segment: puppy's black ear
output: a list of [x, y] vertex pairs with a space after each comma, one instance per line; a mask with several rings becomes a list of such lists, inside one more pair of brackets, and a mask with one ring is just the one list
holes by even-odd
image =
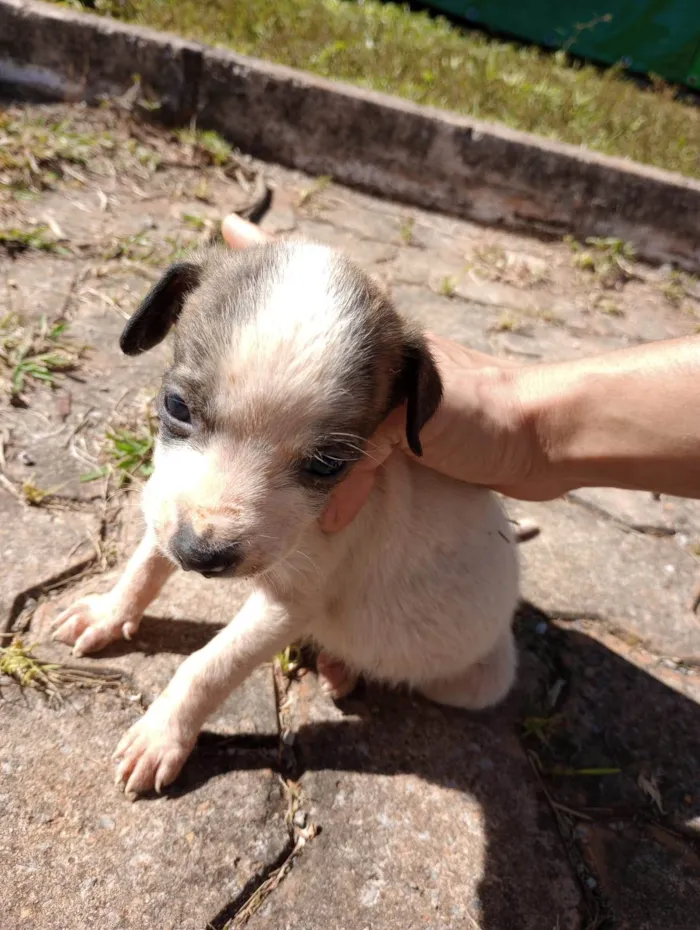
[[185, 297], [199, 285], [201, 270], [199, 266], [190, 262], [181, 262], [171, 266], [149, 292], [139, 307], [126, 324], [120, 338], [120, 348], [126, 355], [136, 355], [151, 349], [164, 339], [171, 327], [175, 323], [184, 303]]
[[406, 402], [406, 435], [409, 447], [415, 455], [422, 456], [420, 433], [423, 427], [436, 411], [442, 399], [442, 382], [434, 360], [422, 335], [409, 338], [404, 347], [402, 368], [396, 382], [394, 395], [395, 405]]

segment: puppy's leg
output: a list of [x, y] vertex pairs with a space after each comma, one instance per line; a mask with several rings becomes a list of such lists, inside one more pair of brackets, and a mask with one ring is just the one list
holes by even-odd
[[154, 788], [158, 792], [176, 778], [195, 744], [198, 734], [206, 719], [224, 700], [257, 666], [296, 639], [303, 631], [298, 623], [293, 622], [284, 608], [269, 601], [263, 592], [255, 591], [236, 617], [202, 649], [194, 653], [184, 661], [163, 693], [155, 700], [146, 713], [126, 734], [116, 749], [115, 758], [120, 760], [116, 780], [125, 787], [126, 793], [141, 793]]
[[157, 548], [154, 534], [148, 531], [127, 564], [123, 574], [113, 589], [105, 594], [90, 595], [79, 600], [61, 613], [56, 619], [53, 637], [74, 646], [74, 654], [81, 655], [104, 648], [108, 643], [122, 638], [131, 639], [138, 629], [142, 615], [149, 604], [154, 600], [176, 567]]
[[332, 657], [328, 652], [321, 651], [317, 658], [316, 667], [322, 690], [334, 700], [340, 700], [350, 694], [357, 685], [358, 677], [345, 663]]
[[512, 632], [510, 628], [501, 638], [489, 654], [456, 677], [432, 682], [419, 688], [420, 692], [431, 700], [442, 704], [476, 710], [492, 706], [503, 700], [512, 687], [515, 678], [517, 659], [516, 648]]

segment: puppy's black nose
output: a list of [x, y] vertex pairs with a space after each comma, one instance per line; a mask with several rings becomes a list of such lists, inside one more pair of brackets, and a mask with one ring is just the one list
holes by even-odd
[[188, 522], [182, 522], [179, 527], [171, 542], [171, 546], [173, 553], [185, 571], [196, 571], [206, 576], [215, 576], [234, 569], [240, 562], [242, 557], [240, 544], [236, 542], [219, 542], [207, 536], [199, 536]]

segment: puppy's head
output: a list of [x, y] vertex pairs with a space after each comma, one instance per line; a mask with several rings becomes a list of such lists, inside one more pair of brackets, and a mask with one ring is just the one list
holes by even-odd
[[408, 443], [420, 455], [419, 431], [440, 403], [441, 381], [421, 335], [410, 329], [376, 286], [352, 263], [326, 247], [290, 239], [240, 252], [214, 248], [170, 268], [152, 289], [125, 328], [121, 338], [122, 351], [131, 355], [153, 348], [175, 324], [174, 363], [165, 374], [158, 404], [161, 427], [155, 453], [155, 470], [143, 496], [147, 519], [156, 531], [160, 546], [184, 567], [209, 575], [249, 575], [267, 571], [295, 551], [303, 532], [320, 515], [333, 488], [365, 452], [366, 442], [391, 409], [406, 402]]

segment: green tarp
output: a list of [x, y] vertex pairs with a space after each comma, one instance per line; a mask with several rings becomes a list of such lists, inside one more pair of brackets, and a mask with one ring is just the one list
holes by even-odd
[[553, 48], [565, 48], [576, 54], [604, 64], [622, 64], [631, 71], [656, 74], [671, 82], [700, 89], [700, 0], [605, 0], [599, 3], [588, 0], [465, 0], [438, 0], [425, 5], [497, 32]]

